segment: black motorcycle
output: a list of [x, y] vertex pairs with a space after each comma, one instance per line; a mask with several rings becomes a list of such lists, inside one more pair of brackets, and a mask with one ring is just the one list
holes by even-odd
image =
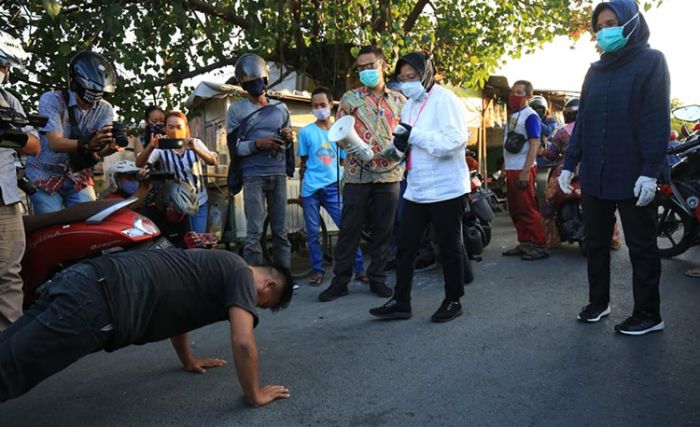
[[[683, 253], [689, 248], [700, 243], [700, 228], [698, 206], [700, 202], [700, 133], [694, 132], [685, 139], [682, 144], [667, 151], [668, 155], [676, 155], [682, 159], [670, 167], [670, 180], [667, 173], [661, 176], [656, 196], [658, 207], [657, 242], [661, 256], [667, 258], [673, 257]], [[694, 122], [700, 119], [700, 106], [693, 105], [679, 108], [673, 111], [674, 116], [680, 120]]]

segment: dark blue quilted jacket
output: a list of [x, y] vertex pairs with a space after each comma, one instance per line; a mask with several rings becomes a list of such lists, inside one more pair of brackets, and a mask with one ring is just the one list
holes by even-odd
[[[625, 35], [634, 30], [627, 45], [618, 52], [602, 54], [600, 61], [592, 64], [584, 81], [576, 124], [567, 151], [564, 168], [572, 171], [580, 164], [580, 180], [582, 193], [609, 200], [623, 200], [633, 198], [634, 185], [639, 175], [657, 178], [665, 162], [665, 155], [670, 127], [670, 79], [665, 59], [662, 53], [648, 47], [649, 30], [644, 19], [640, 13], [638, 27], [634, 27], [635, 22], [625, 28]], [[603, 4], [615, 11], [621, 24], [631, 19], [637, 12], [637, 6], [631, 0], [617, 0]], [[594, 13], [594, 22], [602, 7], [597, 7]]]

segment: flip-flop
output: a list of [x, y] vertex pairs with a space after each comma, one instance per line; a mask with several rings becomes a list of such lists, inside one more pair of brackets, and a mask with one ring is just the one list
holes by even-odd
[[314, 273], [314, 274], [308, 283], [312, 286], [318, 286], [322, 284], [324, 276], [324, 273]]
[[366, 273], [362, 272], [360, 272], [355, 274], [354, 279], [364, 284], [369, 284], [370, 281], [369, 278]]
[[524, 251], [519, 247], [515, 247], [515, 248], [510, 249], [502, 253], [502, 256], [521, 256], [527, 253]]
[[524, 253], [521, 257], [522, 260], [529, 261], [540, 260], [545, 259], [549, 257], [549, 253], [548, 253], [544, 251], [534, 250], [529, 253]]
[[684, 274], [689, 277], [696, 278], [700, 278], [700, 268], [693, 268], [688, 270], [684, 273]]

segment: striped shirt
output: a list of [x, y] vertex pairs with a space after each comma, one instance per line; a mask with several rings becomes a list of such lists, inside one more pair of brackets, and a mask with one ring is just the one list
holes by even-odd
[[[205, 180], [203, 176], [203, 168], [201, 160], [195, 151], [191, 150], [168, 150], [155, 148], [148, 158], [148, 164], [154, 164], [160, 162], [162, 169], [166, 171], [174, 174], [176, 178], [188, 182], [193, 185], [198, 194], [198, 201], [200, 206], [206, 203], [208, 199]], [[193, 138], [194, 142], [198, 149], [206, 152], [211, 153], [201, 140], [197, 138]]]

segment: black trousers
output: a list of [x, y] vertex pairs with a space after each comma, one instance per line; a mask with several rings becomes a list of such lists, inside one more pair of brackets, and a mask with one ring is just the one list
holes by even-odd
[[607, 306], [610, 300], [610, 242], [612, 237], [616, 208], [620, 213], [625, 239], [633, 269], [634, 314], [656, 317], [660, 315], [660, 305], [659, 284], [661, 272], [661, 265], [656, 236], [657, 208], [655, 203], [642, 207], [637, 207], [635, 199], [619, 201], [606, 200], [584, 195], [583, 200], [584, 223], [588, 256], [589, 303], [603, 307]]
[[335, 252], [334, 277], [330, 286], [345, 287], [351, 281], [356, 252], [360, 243], [363, 226], [367, 220], [371, 228], [371, 240], [369, 244], [369, 253], [372, 261], [366, 271], [371, 285], [385, 283], [386, 277], [384, 270], [389, 257], [389, 252], [388, 248], [393, 226], [394, 218], [401, 185], [397, 183], [345, 184], [343, 191], [343, 205], [341, 217], [341, 226]]
[[461, 229], [466, 200], [464, 196], [440, 202], [421, 204], [406, 200], [403, 214], [399, 223], [399, 231], [396, 276], [397, 280], [393, 298], [401, 302], [410, 303], [412, 284], [414, 272], [414, 261], [426, 228], [429, 224], [433, 226], [434, 235], [439, 247], [439, 256], [442, 264], [445, 290], [445, 298], [452, 301], [458, 301], [464, 294], [462, 234]]
[[98, 283], [99, 275], [94, 268], [86, 264], [79, 264], [59, 273], [56, 277], [45, 285], [38, 300], [14, 323], [0, 334], [0, 402], [20, 396], [48, 377], [60, 371], [85, 355], [104, 349], [111, 341], [112, 336], [110, 311], [103, 291]]

